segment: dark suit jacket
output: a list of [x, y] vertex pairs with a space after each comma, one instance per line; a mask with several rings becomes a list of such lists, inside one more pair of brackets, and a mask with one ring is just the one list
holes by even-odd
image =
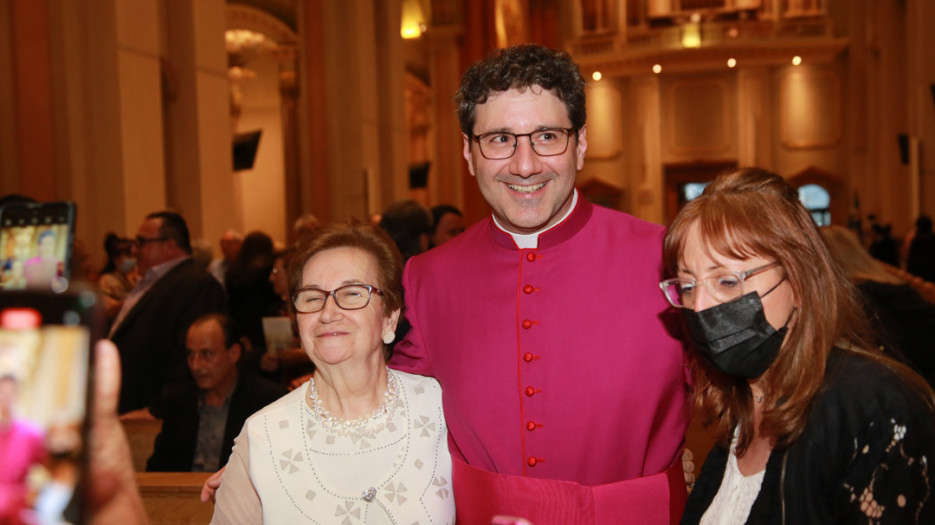
[[160, 396], [164, 387], [172, 382], [185, 380], [189, 375], [185, 357], [186, 350], [185, 341], [189, 325], [197, 318], [206, 313], [226, 313], [226, 295], [219, 282], [191, 260], [186, 260], [176, 266], [154, 284], [128, 313], [111, 338], [118, 348], [121, 357], [122, 383], [118, 410], [121, 414], [137, 409], [151, 406]]
[[[183, 387], [179, 386], [167, 394], [163, 413], [157, 413], [164, 419], [162, 429], [155, 442], [154, 451], [147, 463], [147, 471], [190, 471], [194, 460], [199, 423], [198, 403], [199, 393], [197, 386], [192, 383]], [[255, 412], [287, 393], [286, 389], [282, 386], [249, 373], [241, 373], [231, 399], [218, 465], [225, 466], [231, 453], [234, 439], [240, 431], [246, 419]]]

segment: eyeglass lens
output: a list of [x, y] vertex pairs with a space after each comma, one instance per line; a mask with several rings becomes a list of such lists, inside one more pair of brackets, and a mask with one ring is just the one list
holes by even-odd
[[293, 302], [297, 311], [303, 313], [314, 313], [323, 309], [329, 295], [333, 297], [337, 306], [345, 310], [352, 310], [364, 308], [369, 303], [371, 295], [371, 287], [364, 285], [345, 285], [330, 292], [316, 289], [301, 290], [295, 294]]
[[569, 131], [564, 129], [546, 129], [526, 134], [516, 134], [505, 132], [486, 133], [477, 137], [478, 142], [483, 156], [491, 160], [508, 158], [513, 155], [517, 147], [518, 137], [528, 136], [534, 152], [541, 156], [549, 156], [560, 155], [566, 151], [569, 139]]
[[[722, 303], [731, 301], [740, 298], [743, 294], [743, 280], [739, 275], [731, 273], [723, 273], [710, 276], [700, 281], [706, 288], [707, 293], [715, 300]], [[667, 282], [665, 292], [672, 302], [677, 305], [690, 308], [694, 306], [697, 281], [685, 279], [674, 279]]]

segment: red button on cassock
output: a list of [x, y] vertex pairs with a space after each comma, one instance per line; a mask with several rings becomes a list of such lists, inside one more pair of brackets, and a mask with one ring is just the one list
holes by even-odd
[[530, 421], [528, 423], [527, 421], [526, 427], [528, 431], [534, 431], [537, 426], [536, 422]]
[[528, 284], [523, 287], [523, 292], [526, 294], [530, 294], [534, 291], [534, 287], [532, 285], [528, 285]]
[[527, 459], [527, 463], [530, 467], [534, 467], [541, 459], [540, 458], [532, 457], [532, 456]]
[[528, 329], [531, 328], [532, 324], [533, 324], [531, 320], [525, 319], [527, 320], [523, 320], [521, 324], [524, 329]]
[[536, 260], [536, 254], [532, 252], [530, 252], [526, 254], [527, 261], [532, 262]]
[[536, 388], [530, 386], [525, 388], [525, 393], [528, 397], [532, 397], [536, 392]]
[[523, 359], [526, 362], [530, 362], [534, 359], [534, 355], [528, 352], [524, 354]]

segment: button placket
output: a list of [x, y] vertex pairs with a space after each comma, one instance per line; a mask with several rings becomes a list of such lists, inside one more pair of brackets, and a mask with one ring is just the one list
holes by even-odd
[[[522, 296], [529, 297], [528, 301], [523, 301], [523, 306], [535, 305], [533, 296], [541, 290], [534, 283], [535, 277], [539, 272], [531, 268], [529, 275], [533, 277], [532, 282], [527, 282], [521, 286]], [[535, 345], [535, 338], [531, 330], [539, 324], [540, 320], [529, 318], [520, 318], [521, 331], [530, 331], [529, 335], [522, 338], [530, 344]], [[529, 399], [528, 406], [532, 408], [532, 398], [542, 393], [542, 389], [528, 384], [523, 390], [524, 396]], [[527, 350], [520, 355], [521, 363], [531, 365], [542, 356]], [[543, 427], [543, 423], [531, 419], [523, 423], [524, 433], [531, 433]], [[528, 455], [525, 461], [527, 468], [534, 468], [546, 459], [533, 455]], [[538, 262], [542, 259], [541, 255], [530, 251], [525, 254], [526, 261], [531, 264]], [[523, 371], [523, 376], [528, 377], [527, 374], [536, 369], [530, 368]], [[533, 451], [525, 448], [533, 443], [528, 443], [523, 447], [526, 454]], [[535, 309], [530, 310], [523, 309], [529, 314], [535, 315]], [[540, 438], [536, 432], [536, 442]], [[531, 336], [534, 339], [526, 339]], [[530, 434], [529, 439], [534, 437]]]

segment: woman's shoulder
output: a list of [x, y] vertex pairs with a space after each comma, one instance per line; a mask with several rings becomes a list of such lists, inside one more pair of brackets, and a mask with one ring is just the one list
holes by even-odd
[[877, 359], [862, 353], [840, 349], [834, 349], [829, 357], [823, 388], [818, 405], [814, 408], [850, 413], [863, 419], [869, 418], [898, 419], [928, 419], [932, 414], [922, 392], [908, 380], [904, 372], [888, 365], [887, 359]]
[[248, 426], [257, 419], [284, 411], [291, 410], [296, 406], [300, 406], [304, 399], [307, 388], [307, 382], [301, 386], [295, 389], [257, 411], [247, 419], [246, 425]]
[[411, 401], [424, 408], [441, 409], [442, 403], [442, 391], [439, 383], [435, 378], [393, 370], [392, 372], [396, 377], [401, 389]]
[[411, 388], [431, 389], [440, 392], [441, 388], [439, 382], [434, 378], [410, 373], [392, 369], [392, 374], [393, 372], [402, 385]]

